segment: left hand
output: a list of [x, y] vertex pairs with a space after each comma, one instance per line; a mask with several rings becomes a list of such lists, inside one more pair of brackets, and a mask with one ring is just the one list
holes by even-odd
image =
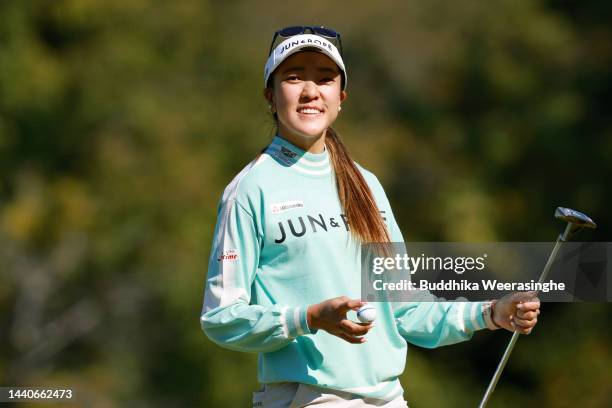
[[492, 305], [493, 317], [494, 323], [512, 332], [516, 331], [522, 334], [530, 334], [537, 322], [537, 318], [540, 313], [540, 301], [534, 292], [515, 292], [504, 296]]

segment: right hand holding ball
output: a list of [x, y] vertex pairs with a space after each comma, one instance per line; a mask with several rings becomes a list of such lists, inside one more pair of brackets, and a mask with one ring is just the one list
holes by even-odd
[[[312, 330], [316, 330], [321, 329], [350, 343], [357, 344], [363, 343], [368, 340], [364, 337], [373, 326], [372, 323], [376, 316], [376, 311], [374, 307], [357, 299], [351, 299], [345, 296], [329, 299], [317, 304], [310, 305], [307, 310], [308, 327]], [[355, 322], [347, 318], [347, 312], [351, 310], [356, 311], [358, 319], [363, 323]]]

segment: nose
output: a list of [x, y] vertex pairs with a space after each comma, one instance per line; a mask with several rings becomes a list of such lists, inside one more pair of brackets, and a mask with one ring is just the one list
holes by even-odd
[[302, 98], [310, 100], [315, 99], [317, 96], [318, 92], [316, 84], [312, 81], [305, 81], [304, 84], [301, 95]]

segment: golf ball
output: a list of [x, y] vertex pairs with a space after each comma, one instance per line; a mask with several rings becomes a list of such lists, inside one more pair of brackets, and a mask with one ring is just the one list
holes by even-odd
[[376, 318], [376, 309], [373, 305], [367, 304], [363, 306], [357, 311], [357, 317], [360, 322], [364, 323], [368, 323], [373, 322]]

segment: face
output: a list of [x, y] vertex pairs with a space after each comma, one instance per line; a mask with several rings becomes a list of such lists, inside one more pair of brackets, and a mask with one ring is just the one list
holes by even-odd
[[272, 103], [273, 109], [277, 114], [278, 119], [279, 133], [290, 141], [306, 150], [325, 135], [326, 129], [331, 126], [338, 116], [340, 104], [346, 97], [346, 93], [342, 90], [340, 69], [334, 62], [322, 53], [311, 51], [301, 51], [287, 58], [276, 70], [273, 77], [274, 84], [273, 89], [266, 89], [266, 98]]

